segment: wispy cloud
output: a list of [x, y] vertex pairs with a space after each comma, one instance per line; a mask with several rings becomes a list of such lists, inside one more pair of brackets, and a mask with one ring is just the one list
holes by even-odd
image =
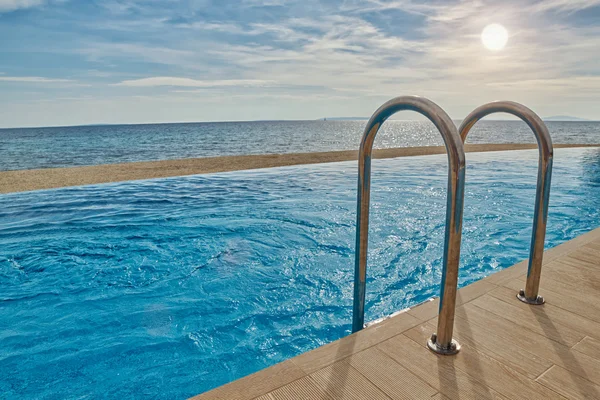
[[162, 86], [185, 87], [201, 87], [205, 88], [222, 87], [248, 87], [265, 86], [273, 84], [273, 81], [246, 79], [218, 80], [199, 80], [187, 78], [175, 77], [151, 77], [147, 78], [130, 80], [125, 80], [114, 85], [116, 86], [139, 87], [157, 87]]
[[30, 83], [75, 83], [75, 81], [68, 79], [63, 79], [49, 78], [34, 76], [4, 76], [4, 74], [0, 73], [0, 82], [7, 82]]
[[579, 76], [579, 77], [535, 79], [513, 81], [507, 82], [492, 82], [487, 84], [487, 86], [508, 88], [520, 90], [542, 90], [548, 92], [557, 92], [562, 93], [566, 90], [572, 91], [576, 94], [582, 94], [597, 93], [598, 87], [600, 87], [600, 76]]
[[135, 43], [88, 42], [85, 46], [75, 50], [79, 53], [86, 56], [89, 60], [94, 61], [122, 59], [140, 59], [150, 62], [169, 65], [187, 64], [196, 56], [193, 51], [161, 46], [157, 46]]
[[600, 0], [542, 0], [536, 2], [528, 7], [529, 10], [535, 12], [540, 12], [552, 10], [556, 10], [564, 12], [571, 12], [583, 10], [600, 5]]
[[0, 0], [0, 12], [14, 11], [15, 10], [22, 9], [39, 6], [45, 3], [45, 0]]

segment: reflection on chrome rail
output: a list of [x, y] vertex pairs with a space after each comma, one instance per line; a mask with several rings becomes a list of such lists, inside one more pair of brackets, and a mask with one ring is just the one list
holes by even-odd
[[396, 97], [382, 105], [373, 115], [367, 124], [360, 144], [357, 210], [357, 224], [353, 316], [352, 332], [362, 330], [364, 326], [369, 210], [370, 194], [371, 159], [373, 144], [377, 133], [384, 121], [398, 111], [411, 110], [422, 114], [432, 121], [443, 137], [449, 160], [447, 204], [443, 265], [437, 332], [433, 334], [428, 343], [430, 349], [440, 354], [456, 354], [461, 347], [452, 339], [460, 252], [465, 176], [465, 156], [462, 141], [452, 120], [439, 106], [427, 99], [415, 96]]

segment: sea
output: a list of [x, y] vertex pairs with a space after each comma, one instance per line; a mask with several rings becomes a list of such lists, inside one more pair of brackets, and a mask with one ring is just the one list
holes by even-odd
[[[34, 128], [0, 129], [0, 171], [80, 166], [157, 160], [235, 155], [315, 152], [357, 149], [367, 120], [315, 120], [311, 121], [273, 121], [108, 125]], [[441, 136], [430, 121], [413, 121], [389, 120], [384, 124], [375, 141], [375, 148], [383, 148], [444, 145]], [[535, 143], [535, 136], [523, 121], [502, 121], [484, 120], [479, 122], [470, 133], [467, 143]], [[554, 143], [572, 143], [583, 144], [600, 143], [600, 122], [546, 122]]]

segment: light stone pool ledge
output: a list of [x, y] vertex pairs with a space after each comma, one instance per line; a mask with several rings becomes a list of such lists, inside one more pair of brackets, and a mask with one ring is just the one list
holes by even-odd
[[[4, 171], [0, 171], [0, 193], [7, 193], [106, 183], [212, 173], [312, 164], [358, 160], [358, 151], [331, 151], [325, 152], [229, 156], [167, 160], [59, 168]], [[374, 158], [379, 159], [440, 154], [446, 154], [445, 146], [428, 146], [424, 147], [392, 148], [374, 150]], [[525, 150], [537, 149], [537, 144], [466, 144], [465, 152], [479, 152]], [[600, 144], [555, 144], [553, 148], [600, 147]]]
[[600, 399], [600, 227], [545, 252], [540, 290], [547, 302], [544, 306], [531, 306], [518, 301], [515, 293], [524, 286], [527, 262], [523, 261], [458, 290], [454, 337], [462, 344], [462, 351], [456, 356], [439, 356], [426, 349], [426, 340], [436, 328], [438, 300], [429, 301], [361, 331], [195, 397], [194, 400], [204, 400], [377, 399]]

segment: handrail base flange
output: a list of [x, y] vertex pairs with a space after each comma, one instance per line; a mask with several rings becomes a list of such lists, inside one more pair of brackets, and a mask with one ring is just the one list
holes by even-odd
[[516, 297], [521, 301], [527, 304], [534, 305], [542, 305], [545, 303], [545, 299], [541, 296], [538, 295], [536, 298], [532, 299], [526, 297], [525, 292], [524, 290], [520, 290]]
[[457, 341], [453, 339], [452, 340], [449, 346], [440, 346], [437, 342], [437, 335], [434, 333], [428, 341], [427, 345], [430, 350], [437, 354], [444, 355], [455, 355], [460, 351], [461, 347]]

